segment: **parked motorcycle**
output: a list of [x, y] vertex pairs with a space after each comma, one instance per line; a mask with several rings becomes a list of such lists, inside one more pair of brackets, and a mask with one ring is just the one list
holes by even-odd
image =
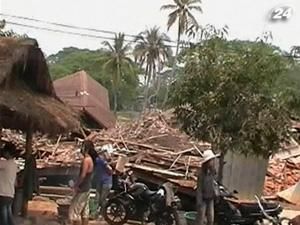
[[[222, 225], [229, 225], [233, 224], [246, 225], [252, 225], [258, 222], [262, 222], [265, 218], [265, 211], [270, 218], [279, 218], [279, 215], [282, 211], [282, 207], [278, 203], [266, 201], [260, 202], [242, 202], [236, 197], [237, 191], [231, 192], [225, 187], [223, 185], [219, 184], [220, 195], [215, 205], [216, 219], [217, 224]], [[264, 211], [260, 208], [263, 207]]]
[[179, 204], [178, 199], [176, 199], [170, 183], [166, 183], [161, 186], [157, 191], [151, 191], [148, 186], [143, 183], [134, 183], [130, 185], [125, 182], [123, 191], [117, 193], [109, 199], [104, 208], [104, 219], [111, 225], [123, 225], [129, 220], [139, 221], [143, 224], [144, 222], [148, 223], [153, 222], [157, 225], [172, 225], [178, 221], [177, 208]]
[[261, 201], [262, 200], [257, 197], [259, 196], [255, 196], [256, 199], [260, 209], [264, 216], [266, 220], [267, 220], [273, 225], [290, 225], [292, 224], [292, 220], [286, 217], [277, 217], [279, 216], [273, 217], [269, 215], [267, 210], [264, 207]]

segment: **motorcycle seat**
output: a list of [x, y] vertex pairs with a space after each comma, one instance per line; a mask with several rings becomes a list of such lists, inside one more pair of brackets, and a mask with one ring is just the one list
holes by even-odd
[[148, 190], [145, 191], [145, 195], [149, 197], [152, 197], [156, 195], [157, 193], [157, 191], [152, 191], [148, 189]]

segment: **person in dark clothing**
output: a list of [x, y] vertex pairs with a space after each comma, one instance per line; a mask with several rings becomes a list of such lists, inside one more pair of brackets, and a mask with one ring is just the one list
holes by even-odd
[[96, 196], [98, 207], [98, 214], [102, 215], [103, 213], [103, 208], [106, 202], [106, 200], [112, 187], [112, 177], [113, 171], [111, 167], [108, 163], [108, 156], [107, 158], [106, 152], [101, 152], [101, 154], [97, 157], [96, 162], [96, 174], [95, 172], [97, 183], [97, 188], [96, 186], [97, 191]]
[[207, 221], [207, 225], [214, 225], [214, 200], [217, 196], [216, 195], [217, 187], [215, 179], [216, 174], [215, 165], [215, 160], [218, 156], [214, 154], [211, 150], [204, 151], [202, 165], [198, 173], [197, 186], [197, 220], [197, 225], [204, 225], [205, 218]]

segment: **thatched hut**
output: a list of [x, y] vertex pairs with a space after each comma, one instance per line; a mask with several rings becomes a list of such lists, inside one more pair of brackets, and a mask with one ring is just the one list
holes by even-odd
[[44, 56], [36, 41], [32, 39], [23, 39], [1, 38], [0, 41], [0, 127], [5, 128], [20, 130], [27, 132], [29, 127], [34, 131], [38, 131], [44, 133], [55, 134], [77, 129], [79, 128], [79, 122], [74, 112], [66, 106], [57, 98]]
[[23, 184], [22, 214], [26, 216], [27, 210], [28, 202], [32, 197], [36, 177], [35, 173], [36, 169], [36, 165], [32, 151], [32, 134], [37, 131], [42, 133], [55, 134], [71, 131], [79, 130], [80, 124], [75, 113], [57, 98], [44, 56], [36, 41], [32, 39], [24, 39], [0, 38], [0, 128], [6, 128], [20, 130], [26, 133], [26, 155]]

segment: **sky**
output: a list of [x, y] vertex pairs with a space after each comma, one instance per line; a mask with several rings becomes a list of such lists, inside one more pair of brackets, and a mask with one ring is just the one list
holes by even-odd
[[[168, 31], [166, 26], [167, 20], [167, 12], [160, 11], [161, 5], [172, 2], [172, 0], [0, 0], [0, 13], [33, 18], [58, 23], [118, 32], [122, 32], [135, 35], [142, 31], [155, 25], [160, 27], [162, 32], [167, 32], [172, 40], [176, 41], [176, 29], [174, 28]], [[285, 50], [289, 50], [293, 45], [300, 45], [300, 0], [202, 0], [202, 5], [203, 13], [196, 16], [198, 21], [201, 25], [212, 24], [218, 28], [228, 25], [229, 29], [229, 38], [232, 39], [254, 40], [261, 35], [265, 31], [271, 31], [273, 36], [273, 43]], [[77, 36], [73, 35], [45, 31], [8, 24], [7, 28], [12, 29], [18, 33], [25, 33], [38, 40], [40, 46], [46, 55], [54, 54], [63, 48], [72, 46], [82, 48], [99, 49], [104, 39]], [[290, 6], [293, 10], [292, 16], [288, 21], [272, 23], [267, 18], [271, 9], [278, 6]], [[68, 31], [93, 34], [112, 38], [112, 34], [95, 33], [79, 30], [73, 30], [30, 21], [0, 16], [0, 18], [19, 23]]]

